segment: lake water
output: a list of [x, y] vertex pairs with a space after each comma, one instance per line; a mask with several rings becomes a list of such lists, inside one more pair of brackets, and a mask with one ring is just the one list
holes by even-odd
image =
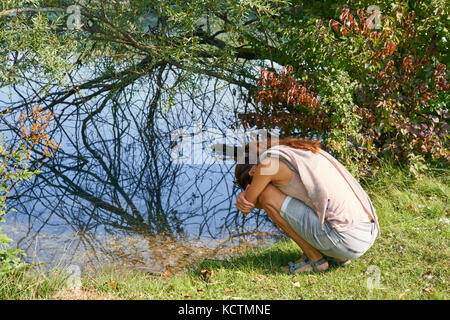
[[[166, 268], [177, 269], [195, 258], [210, 257], [224, 257], [236, 251], [239, 246], [267, 245], [280, 234], [260, 211], [244, 217], [234, 206], [237, 189], [233, 184], [234, 163], [221, 161], [210, 151], [213, 143], [243, 144], [250, 138], [229, 130], [238, 123], [237, 113], [248, 107], [237, 97], [235, 88], [216, 81], [202, 79], [177, 93], [163, 90], [157, 104], [153, 104], [157, 88], [147, 83], [137, 83], [125, 90], [113, 100], [100, 95], [85, 101], [92, 91], [86, 90], [56, 103], [61, 96], [56, 94], [46, 100], [32, 90], [32, 85], [16, 89], [6, 88], [0, 92], [2, 106], [11, 108], [17, 114], [19, 110], [28, 110], [37, 103], [52, 110], [55, 116], [50, 133], [63, 147], [41, 167], [42, 173], [32, 180], [22, 184], [9, 197], [8, 206], [18, 211], [7, 215], [3, 230], [15, 240], [15, 245], [26, 252], [25, 260], [31, 263], [44, 262], [46, 267], [64, 266], [75, 264], [84, 267], [94, 267], [110, 263], [131, 265], [152, 272], [160, 272]], [[9, 116], [0, 123], [0, 129], [8, 137], [14, 137], [13, 117]], [[166, 83], [173, 81], [168, 73]]]

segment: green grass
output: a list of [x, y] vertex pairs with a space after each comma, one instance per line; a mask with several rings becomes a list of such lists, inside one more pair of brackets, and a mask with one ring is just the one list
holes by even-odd
[[[449, 237], [450, 232], [448, 197], [450, 193], [448, 181], [448, 170], [434, 170], [416, 178], [411, 177], [403, 171], [387, 166], [379, 170], [375, 179], [365, 181], [364, 185], [370, 194], [378, 213], [382, 234], [367, 253], [344, 268], [330, 268], [327, 272], [319, 274], [298, 274], [292, 275], [279, 272], [279, 267], [300, 256], [301, 252], [292, 240], [280, 241], [268, 248], [251, 249], [238, 256], [223, 260], [208, 259], [192, 265], [181, 272], [168, 275], [154, 275], [109, 266], [94, 274], [84, 275], [82, 293], [71, 293], [64, 289], [65, 279], [61, 272], [55, 271], [49, 274], [29, 272], [12, 277], [0, 276], [0, 299], [48, 299], [56, 297], [67, 299], [82, 298], [91, 299], [277, 299], [449, 299], [450, 264]], [[367, 287], [368, 282], [377, 283], [377, 278], [380, 282], [371, 289]]]

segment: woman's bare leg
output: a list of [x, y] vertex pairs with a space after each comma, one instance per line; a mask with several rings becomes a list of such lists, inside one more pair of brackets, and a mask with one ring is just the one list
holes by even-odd
[[[306, 256], [311, 260], [315, 262], [323, 258], [323, 255], [297, 234], [287, 222], [281, 217], [280, 212], [282, 204], [287, 196], [274, 186], [269, 184], [264, 190], [258, 198], [258, 207], [265, 210], [265, 211], [276, 225], [280, 227], [301, 249]], [[308, 264], [295, 270], [298, 272], [307, 271], [312, 271], [312, 267]], [[328, 267], [328, 262], [318, 266], [318, 270], [325, 271]], [[300, 259], [295, 262], [298, 263], [304, 260]], [[288, 270], [289, 266], [282, 269]]]

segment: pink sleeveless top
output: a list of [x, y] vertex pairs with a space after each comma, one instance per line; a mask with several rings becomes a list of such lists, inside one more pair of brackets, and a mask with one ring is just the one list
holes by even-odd
[[[376, 213], [367, 195], [353, 177], [333, 158], [321, 149], [320, 154], [314, 154], [309, 151], [295, 149], [284, 146], [276, 146], [268, 150], [260, 159], [269, 156], [279, 157], [285, 163], [293, 170], [293, 176], [290, 182], [284, 185], [274, 184], [281, 191], [287, 195], [300, 200], [313, 209], [317, 213], [321, 223], [326, 220], [339, 232], [347, 231], [353, 228], [361, 222], [370, 221], [369, 214], [372, 216], [379, 230]], [[299, 172], [302, 173], [309, 182], [307, 186], [303, 183], [302, 178]]]
[[[366, 221], [366, 222], [370, 221], [368, 216], [365, 214], [361, 204], [358, 202], [351, 201], [354, 199], [344, 199], [348, 198], [345, 194], [342, 199], [343, 195], [336, 194], [337, 199], [330, 199], [325, 216], [325, 220], [329, 222], [336, 230], [340, 232], [347, 231], [351, 229], [361, 222]], [[284, 185], [272, 183], [272, 184], [285, 194], [294, 198], [299, 199], [315, 211], [317, 211], [307, 195], [306, 189], [301, 181], [299, 174], [293, 171], [293, 176], [290, 182]]]

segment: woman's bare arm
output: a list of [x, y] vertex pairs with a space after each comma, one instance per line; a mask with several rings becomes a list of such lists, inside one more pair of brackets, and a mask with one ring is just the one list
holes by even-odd
[[[240, 211], [247, 215], [255, 207], [261, 209], [263, 208], [257, 201], [259, 196], [269, 183], [274, 182], [282, 184], [288, 183], [292, 177], [292, 172], [287, 165], [275, 158], [266, 158], [260, 162], [256, 168], [255, 174], [253, 175], [252, 182], [246, 189], [238, 195], [236, 205]], [[252, 203], [254, 207], [251, 207]]]
[[277, 160], [270, 158], [266, 158], [260, 162], [256, 168], [256, 170], [249, 188], [246, 191], [245, 196], [246, 200], [254, 204], [256, 203], [258, 197], [269, 183], [271, 182], [273, 177], [277, 172], [279, 170], [268, 170], [268, 168], [276, 166], [273, 163]]

